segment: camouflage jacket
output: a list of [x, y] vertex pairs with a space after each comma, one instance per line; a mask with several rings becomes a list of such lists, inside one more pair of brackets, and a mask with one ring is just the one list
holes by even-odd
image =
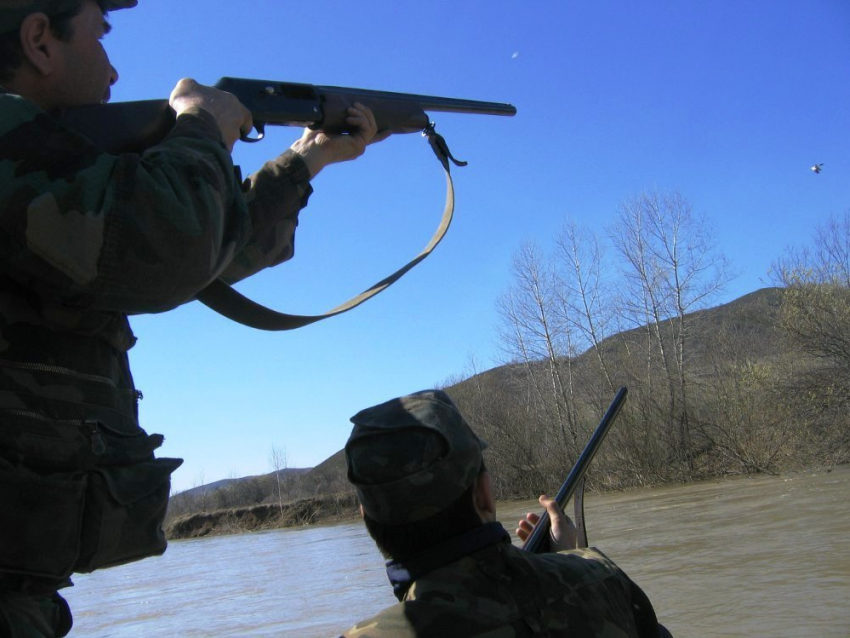
[[356, 625], [344, 634], [345, 638], [467, 638], [475, 636], [494, 638], [516, 638], [534, 636], [557, 638], [627, 638], [641, 636], [659, 636], [655, 614], [646, 596], [612, 561], [595, 548], [548, 554], [531, 554], [511, 545], [509, 535], [499, 523], [490, 523], [459, 537], [428, 555], [406, 563], [389, 562], [387, 570], [400, 603]]
[[94, 419], [121, 435], [137, 432], [137, 393], [133, 385], [126, 354], [135, 341], [126, 315], [164, 311], [189, 301], [215, 277], [234, 281], [292, 257], [298, 214], [311, 193], [308, 169], [299, 157], [287, 151], [241, 184], [212, 116], [200, 109], [183, 114], [165, 140], [141, 154], [110, 155], [97, 151], [85, 138], [65, 129], [32, 102], [4, 92], [0, 96], [0, 457], [11, 462], [73, 468], [80, 466], [79, 452], [51, 444], [54, 426]]

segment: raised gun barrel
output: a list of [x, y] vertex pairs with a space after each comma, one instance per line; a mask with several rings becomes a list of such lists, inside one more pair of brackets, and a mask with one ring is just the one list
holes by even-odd
[[435, 111], [493, 115], [515, 115], [516, 109], [511, 104], [353, 88], [231, 78], [225, 77], [215, 84], [216, 88], [232, 93], [252, 112], [257, 130], [261, 132], [264, 124], [303, 126], [330, 132], [345, 132], [350, 129], [345, 122], [347, 108], [358, 102], [372, 109], [379, 130], [390, 130], [395, 133], [420, 132], [430, 123], [425, 111]]
[[[627, 388], [621, 387], [612, 402], [566, 479], [555, 498], [555, 500], [562, 509], [573, 495], [579, 483], [584, 477], [592, 461], [626, 400]], [[545, 510], [540, 519], [521, 548], [534, 553], [540, 553], [544, 546], [544, 541], [547, 537], [551, 524], [548, 514]]]
[[[348, 132], [345, 121], [348, 107], [359, 101], [372, 110], [379, 130], [390, 130], [394, 133], [420, 132], [429, 125], [428, 111], [511, 116], [516, 114], [516, 108], [511, 104], [350, 88], [224, 77], [214, 86], [235, 95], [251, 112], [258, 138], [242, 138], [245, 142], [262, 139], [266, 125], [301, 126], [337, 133]], [[147, 100], [75, 107], [61, 112], [58, 117], [66, 126], [85, 135], [100, 149], [111, 153], [140, 152], [160, 142], [174, 125], [175, 116], [167, 100]]]

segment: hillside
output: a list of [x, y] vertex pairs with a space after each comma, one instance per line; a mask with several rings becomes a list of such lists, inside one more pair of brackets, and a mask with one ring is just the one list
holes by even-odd
[[[716, 352], [718, 335], [733, 336], [735, 343], [743, 346], [739, 354], [755, 361], [775, 357], [781, 349], [778, 343], [777, 323], [783, 296], [783, 289], [772, 287], [749, 293], [733, 301], [686, 315], [689, 335], [689, 352], [697, 368], [707, 365], [707, 356]], [[634, 352], [642, 347], [646, 339], [647, 326], [642, 326], [613, 335], [601, 341], [600, 348], [610, 356], [616, 367], [624, 367], [634, 356]], [[450, 394], [453, 388], [479, 382], [484, 379], [504, 382], [515, 369], [516, 365], [502, 365], [445, 388]], [[583, 366], [589, 366], [595, 355], [587, 350], [572, 361], [579, 376]]]
[[[202, 496], [211, 494], [221, 489], [225, 489], [241, 482], [258, 479], [263, 480], [271, 479], [275, 476], [276, 472], [271, 472], [264, 475], [223, 479], [184, 490], [174, 497], [193, 498], [197, 498]], [[312, 468], [286, 468], [279, 471], [279, 474], [284, 478], [310, 472]]]

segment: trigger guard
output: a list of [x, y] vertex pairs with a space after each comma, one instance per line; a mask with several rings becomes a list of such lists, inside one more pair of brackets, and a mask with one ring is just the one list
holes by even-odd
[[253, 143], [258, 142], [264, 139], [265, 135], [265, 123], [256, 123], [253, 128], [257, 131], [257, 137], [249, 137], [250, 131], [246, 133], [240, 135], [240, 141], [248, 143]]

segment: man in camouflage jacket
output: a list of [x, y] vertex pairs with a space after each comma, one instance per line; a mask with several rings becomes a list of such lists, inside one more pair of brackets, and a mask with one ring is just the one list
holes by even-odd
[[[576, 549], [575, 528], [552, 498], [540, 497], [552, 520], [551, 542], [557, 553], [533, 554], [512, 546], [510, 536], [495, 518], [495, 507], [481, 453], [487, 445], [475, 435], [445, 392], [430, 390], [402, 397], [359, 412], [351, 419], [355, 426], [345, 448], [349, 479], [356, 488], [367, 529], [387, 559], [387, 572], [399, 604], [357, 624], [343, 635], [348, 638], [467, 638], [474, 636], [505, 638], [544, 636], [555, 638], [619, 638], [664, 636], [647, 597], [612, 561], [596, 549]], [[530, 514], [517, 531], [522, 540], [528, 536], [539, 517]]]
[[163, 437], [146, 433], [138, 424], [137, 402], [141, 395], [134, 387], [126, 353], [136, 343], [126, 315], [165, 311], [187, 302], [218, 276], [232, 282], [291, 258], [298, 215], [311, 193], [310, 179], [327, 164], [355, 158], [379, 138], [372, 113], [358, 105], [350, 110], [348, 121], [357, 131], [341, 137], [308, 130], [292, 147], [242, 183], [236, 176], [230, 153], [241, 133], [251, 131], [251, 114], [233, 96], [184, 78], [177, 84], [169, 100], [177, 115], [176, 125], [162, 142], [140, 154], [111, 155], [99, 151], [85, 138], [63, 127], [51, 116], [60, 108], [105, 102], [118, 76], [99, 41], [110, 29], [105, 12], [134, 7], [138, 0], [0, 0], [0, 463], [0, 636], [63, 636], [71, 628], [70, 612], [56, 590], [70, 583], [69, 575], [162, 553], [166, 543], [161, 529], [172, 473], [182, 461], [153, 457]]

